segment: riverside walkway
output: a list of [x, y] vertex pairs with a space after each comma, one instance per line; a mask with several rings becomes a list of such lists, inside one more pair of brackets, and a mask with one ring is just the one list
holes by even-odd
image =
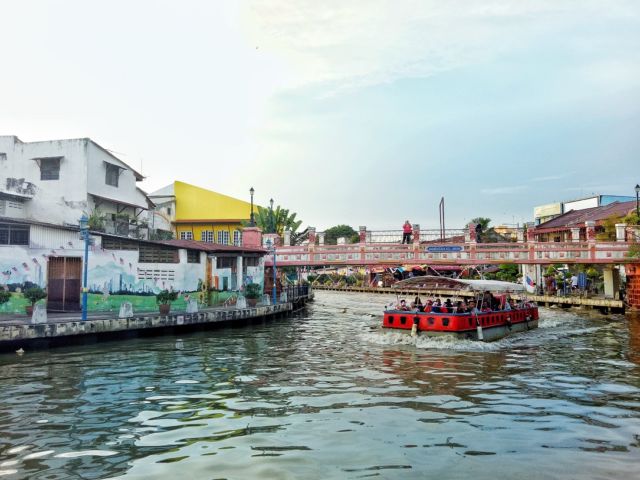
[[228, 307], [206, 308], [194, 313], [172, 312], [168, 315], [161, 315], [157, 312], [142, 312], [127, 318], [120, 318], [113, 314], [91, 314], [85, 322], [80, 319], [78, 315], [60, 314], [49, 317], [46, 323], [31, 323], [30, 319], [24, 315], [0, 318], [0, 353], [15, 351], [22, 348], [24, 350], [95, 342], [101, 340], [111, 340], [141, 336], [207, 329], [232, 324], [240, 324], [289, 315], [301, 308], [309, 301], [313, 299], [313, 292], [297, 297], [291, 301], [270, 305], [242, 308]]

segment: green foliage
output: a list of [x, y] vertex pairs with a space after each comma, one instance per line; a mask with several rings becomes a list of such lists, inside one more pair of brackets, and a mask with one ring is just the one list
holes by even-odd
[[629, 249], [627, 255], [630, 258], [640, 258], [640, 244], [638, 243], [632, 243], [629, 247]]
[[[283, 236], [285, 230], [290, 230], [294, 234], [303, 222], [300, 220], [296, 220], [296, 213], [290, 213], [288, 209], [284, 209], [279, 206], [273, 209], [269, 208], [265, 208], [258, 206], [254, 215], [256, 224], [260, 229], [261, 227], [263, 233], [276, 233]], [[242, 221], [243, 226], [248, 226], [250, 222]]]
[[502, 264], [499, 266], [500, 270], [495, 275], [497, 280], [509, 282], [516, 282], [520, 273], [519, 268], [517, 264]]
[[9, 290], [0, 289], [0, 305], [2, 305], [8, 302], [11, 298], [11, 292], [7, 291]]
[[485, 232], [489, 229], [489, 227], [491, 220], [490, 218], [482, 217], [477, 217], [472, 219], [468, 222], [467, 226], [471, 225], [480, 224], [482, 228], [482, 231]]
[[152, 240], [169, 240], [173, 239], [173, 233], [170, 231], [158, 229], [154, 230], [152, 230], [149, 235], [149, 239]]
[[90, 230], [95, 231], [105, 231], [104, 219], [104, 215], [100, 211], [100, 210], [96, 208], [90, 214], [88, 218], [88, 225]]
[[616, 230], [615, 225], [618, 223], [623, 223], [623, 217], [613, 215], [608, 217], [601, 222], [601, 225], [598, 226], [598, 232], [596, 236], [597, 240], [604, 241], [616, 241]]
[[359, 240], [359, 234], [351, 227], [347, 225], [338, 225], [325, 230], [325, 244], [330, 245], [336, 245], [338, 237], [345, 237], [348, 244], [349, 243], [357, 243]]
[[158, 304], [162, 304], [164, 305], [169, 304], [177, 299], [178, 294], [174, 291], [170, 291], [165, 289], [160, 292], [156, 295], [156, 301]]
[[589, 278], [594, 279], [598, 278], [600, 275], [599, 271], [595, 268], [593, 267], [591, 267], [587, 269], [585, 273]]
[[623, 218], [621, 223], [624, 223], [628, 225], [633, 225], [635, 226], [640, 225], [640, 218], [637, 214], [635, 209]]
[[260, 284], [254, 283], [250, 283], [245, 286], [244, 294], [245, 298], [250, 299], [256, 299], [260, 297], [261, 295], [261, 288]]
[[38, 301], [47, 297], [46, 292], [42, 288], [38, 287], [33, 287], [28, 289], [23, 292], [24, 297], [30, 301], [31, 305], [35, 305], [37, 301]]

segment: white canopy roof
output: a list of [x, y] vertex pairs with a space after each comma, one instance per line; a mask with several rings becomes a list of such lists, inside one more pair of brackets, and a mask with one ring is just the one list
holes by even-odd
[[508, 282], [492, 280], [472, 280], [456, 279], [438, 276], [419, 276], [400, 281], [393, 285], [394, 288], [414, 288], [428, 290], [465, 290], [469, 291], [512, 292], [524, 291], [524, 285]]

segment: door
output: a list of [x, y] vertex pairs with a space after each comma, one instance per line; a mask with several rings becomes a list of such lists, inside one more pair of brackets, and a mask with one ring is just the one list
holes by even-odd
[[48, 263], [48, 286], [47, 311], [77, 311], [81, 310], [80, 303], [82, 265], [81, 259], [76, 257], [50, 257]]

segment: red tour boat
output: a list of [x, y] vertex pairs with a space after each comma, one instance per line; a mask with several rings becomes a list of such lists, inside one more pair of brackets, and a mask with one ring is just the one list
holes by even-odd
[[[421, 276], [400, 281], [393, 286], [401, 293], [403, 289], [412, 291], [412, 296], [417, 291], [425, 291], [415, 299], [420, 301], [408, 304], [404, 301], [384, 312], [383, 327], [406, 332], [415, 335], [440, 336], [444, 335], [464, 339], [487, 341], [497, 340], [513, 333], [526, 331], [538, 327], [538, 309], [535, 303], [528, 302], [523, 295], [524, 289], [522, 285], [507, 282], [487, 280], [465, 280], [434, 276]], [[455, 298], [453, 302], [438, 306], [426, 297], [435, 298], [435, 294]], [[511, 293], [518, 293], [518, 298], [512, 298]], [[420, 303], [425, 299], [425, 304]]]

